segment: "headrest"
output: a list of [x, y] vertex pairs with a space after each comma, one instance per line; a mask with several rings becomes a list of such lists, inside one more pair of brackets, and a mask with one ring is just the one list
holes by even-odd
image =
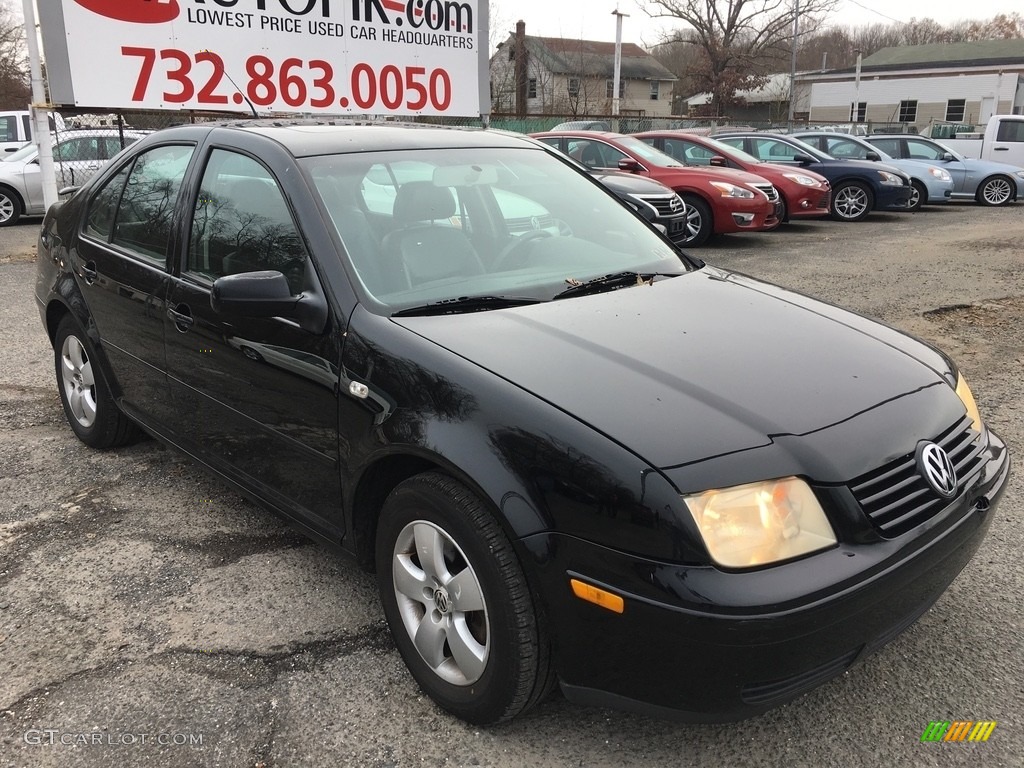
[[397, 193], [393, 210], [394, 219], [400, 224], [447, 219], [454, 215], [456, 211], [455, 199], [450, 188], [437, 186], [427, 181], [411, 181], [401, 186]]

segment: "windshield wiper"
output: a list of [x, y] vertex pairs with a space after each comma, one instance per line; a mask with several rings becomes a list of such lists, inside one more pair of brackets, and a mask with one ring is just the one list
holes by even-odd
[[557, 294], [552, 298], [557, 299], [577, 295], [582, 295], [610, 290], [636, 285], [651, 285], [656, 277], [674, 277], [682, 273], [666, 273], [654, 272], [642, 273], [634, 271], [624, 271], [606, 275], [582, 282], [575, 281], [571, 278], [566, 281], [570, 286]]
[[400, 310], [392, 313], [391, 317], [441, 315], [485, 311], [504, 308], [530, 305], [540, 303], [540, 299], [529, 297], [499, 296], [488, 296], [467, 296], [439, 301]]

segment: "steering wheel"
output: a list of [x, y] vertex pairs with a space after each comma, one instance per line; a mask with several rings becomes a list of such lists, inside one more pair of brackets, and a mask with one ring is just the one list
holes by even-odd
[[543, 238], [549, 238], [555, 236], [551, 232], [541, 229], [529, 231], [514, 237], [502, 250], [496, 258], [493, 264], [493, 271], [501, 271], [507, 266], [507, 262], [512, 262], [514, 257], [522, 258], [526, 253], [524, 246], [536, 240]]

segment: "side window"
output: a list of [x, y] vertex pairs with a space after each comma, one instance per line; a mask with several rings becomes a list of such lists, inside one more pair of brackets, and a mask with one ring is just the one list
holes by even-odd
[[717, 153], [702, 146], [685, 141], [685, 161], [689, 164], [694, 165], [709, 166], [711, 160]]
[[908, 154], [909, 158], [913, 159], [936, 160], [941, 158], [942, 152], [937, 148], [929, 143], [910, 139], [907, 140]]
[[877, 139], [870, 142], [875, 146], [882, 151], [891, 156], [897, 158], [905, 157], [906, 155], [902, 153], [900, 143], [898, 139]]
[[1007, 142], [1024, 142], [1024, 121], [1016, 120], [1002, 120], [998, 127], [996, 140]]
[[[122, 145], [119, 137], [106, 137], [101, 140], [100, 154], [100, 158], [105, 160], [113, 157], [122, 150]], [[133, 137], [125, 137], [124, 146], [126, 147], [134, 143], [137, 139]]]
[[93, 198], [90, 203], [85, 225], [85, 233], [90, 236], [105, 241], [109, 241], [112, 231], [117, 211], [129, 172], [131, 166], [126, 166], [106, 183]]
[[790, 146], [781, 142], [769, 139], [755, 139], [753, 142], [755, 150], [754, 155], [762, 160], [769, 161], [793, 161], [793, 157], [797, 154], [797, 150]]
[[867, 152], [860, 144], [842, 139], [827, 138], [826, 143], [826, 151], [834, 157], [839, 158], [865, 159]]
[[138, 156], [131, 168], [117, 213], [111, 242], [140, 255], [163, 262], [171, 236], [171, 227], [175, 205], [183, 178], [194, 150], [192, 146], [175, 145], [158, 147]]
[[55, 161], [62, 162], [87, 161], [95, 161], [100, 159], [99, 148], [100, 139], [94, 138], [82, 138], [70, 139], [58, 144], [53, 153]]
[[194, 212], [187, 270], [204, 276], [212, 280], [225, 275], [266, 270], [280, 271], [287, 277], [293, 293], [301, 293], [306, 266], [306, 251], [277, 182], [264, 166], [247, 156], [217, 148], [211, 154], [204, 173]]
[[17, 128], [17, 118], [13, 116], [0, 117], [0, 141], [9, 142], [13, 142], [18, 141]]

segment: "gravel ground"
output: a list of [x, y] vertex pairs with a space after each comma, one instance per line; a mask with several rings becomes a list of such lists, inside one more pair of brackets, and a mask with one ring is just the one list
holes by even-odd
[[[1022, 473], [1015, 472], [984, 547], [934, 607], [895, 641], [836, 680], [760, 718], [729, 725], [685, 725], [570, 705], [557, 695], [516, 723], [493, 729], [472, 728], [441, 713], [418, 691], [389, 639], [371, 576], [306, 540], [153, 441], [111, 452], [92, 452], [77, 441], [64, 423], [55, 388], [52, 357], [32, 296], [37, 220], [0, 230], [0, 341], [5, 359], [0, 386], [0, 766], [239, 766], [496, 766], [1003, 766], [1024, 765], [1024, 644], [1022, 640]], [[990, 424], [1003, 435], [1017, 458], [1024, 456], [1024, 256], [1024, 204], [996, 211], [963, 204], [911, 214], [874, 215], [862, 224], [799, 223], [772, 234], [723, 237], [699, 252], [706, 260], [825, 298], [918, 335], [948, 350], [960, 363]], [[987, 744], [919, 743], [929, 720], [997, 720], [998, 725]]]

